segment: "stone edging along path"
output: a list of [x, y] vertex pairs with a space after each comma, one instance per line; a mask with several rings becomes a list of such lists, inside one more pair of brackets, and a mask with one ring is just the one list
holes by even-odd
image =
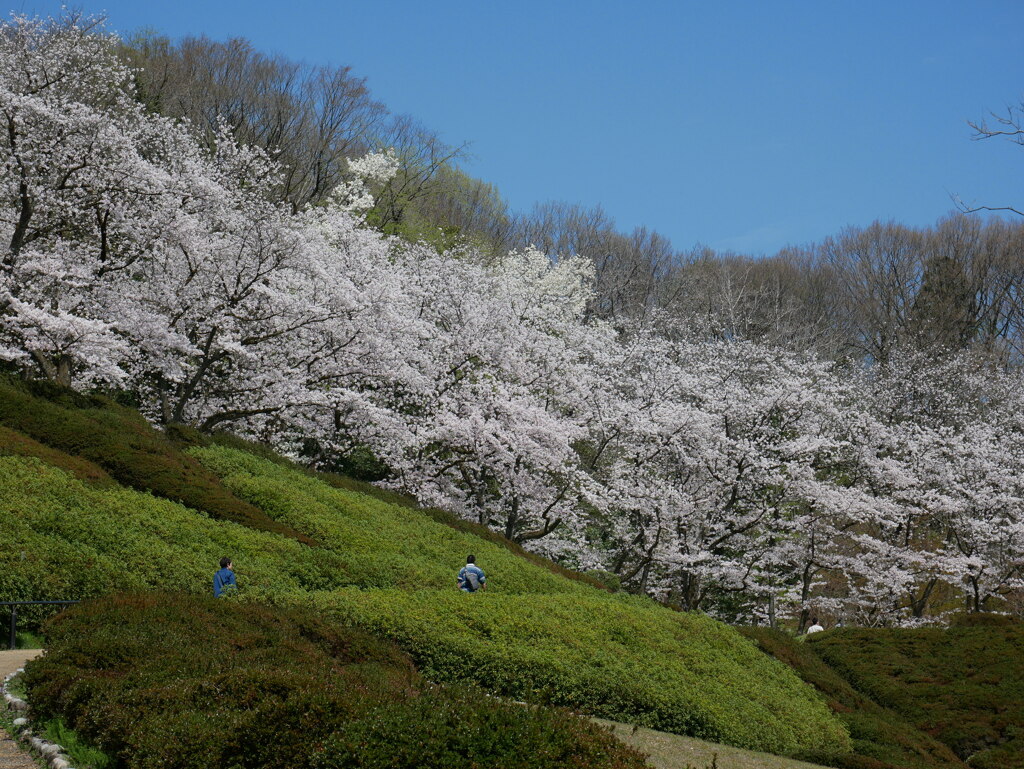
[[15, 670], [6, 674], [0, 687], [5, 708], [16, 716], [13, 721], [17, 739], [23, 743], [33, 752], [44, 760], [51, 769], [73, 769], [70, 758], [66, 754], [61, 746], [43, 739], [32, 732], [26, 715], [29, 707], [27, 702], [11, 694], [8, 690], [8, 682], [25, 670], [20, 667]]

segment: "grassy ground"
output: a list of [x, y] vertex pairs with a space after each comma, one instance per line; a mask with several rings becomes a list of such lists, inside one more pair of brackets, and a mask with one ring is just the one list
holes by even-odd
[[612, 728], [614, 734], [625, 743], [649, 755], [648, 764], [656, 769], [705, 769], [713, 766], [717, 769], [825, 769], [819, 765], [807, 763], [770, 754], [744, 750], [719, 744], [600, 719], [591, 719], [598, 723]]

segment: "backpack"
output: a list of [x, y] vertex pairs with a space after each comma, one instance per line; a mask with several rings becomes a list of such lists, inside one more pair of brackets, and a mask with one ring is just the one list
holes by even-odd
[[480, 586], [479, 577], [477, 573], [466, 568], [464, 579], [465, 588], [470, 592], [474, 592], [478, 590]]

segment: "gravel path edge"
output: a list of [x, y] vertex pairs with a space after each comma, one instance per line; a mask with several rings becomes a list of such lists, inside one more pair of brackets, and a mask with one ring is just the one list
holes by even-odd
[[5, 708], [14, 716], [13, 723], [15, 734], [15, 739], [21, 743], [25, 749], [45, 761], [49, 769], [74, 769], [70, 758], [65, 752], [62, 746], [44, 739], [33, 732], [28, 718], [29, 704], [24, 700], [8, 692], [8, 683], [25, 669], [21, 667], [5, 675], [0, 688]]

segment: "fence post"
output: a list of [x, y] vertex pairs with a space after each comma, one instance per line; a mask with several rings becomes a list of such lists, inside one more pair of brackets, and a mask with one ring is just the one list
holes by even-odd
[[17, 605], [68, 605], [80, 603], [77, 599], [75, 600], [51, 600], [29, 601], [16, 601], [12, 602], [0, 601], [0, 607], [4, 607], [9, 606], [11, 610], [11, 616], [9, 634], [9, 648], [12, 650], [16, 648], [16, 637]]

